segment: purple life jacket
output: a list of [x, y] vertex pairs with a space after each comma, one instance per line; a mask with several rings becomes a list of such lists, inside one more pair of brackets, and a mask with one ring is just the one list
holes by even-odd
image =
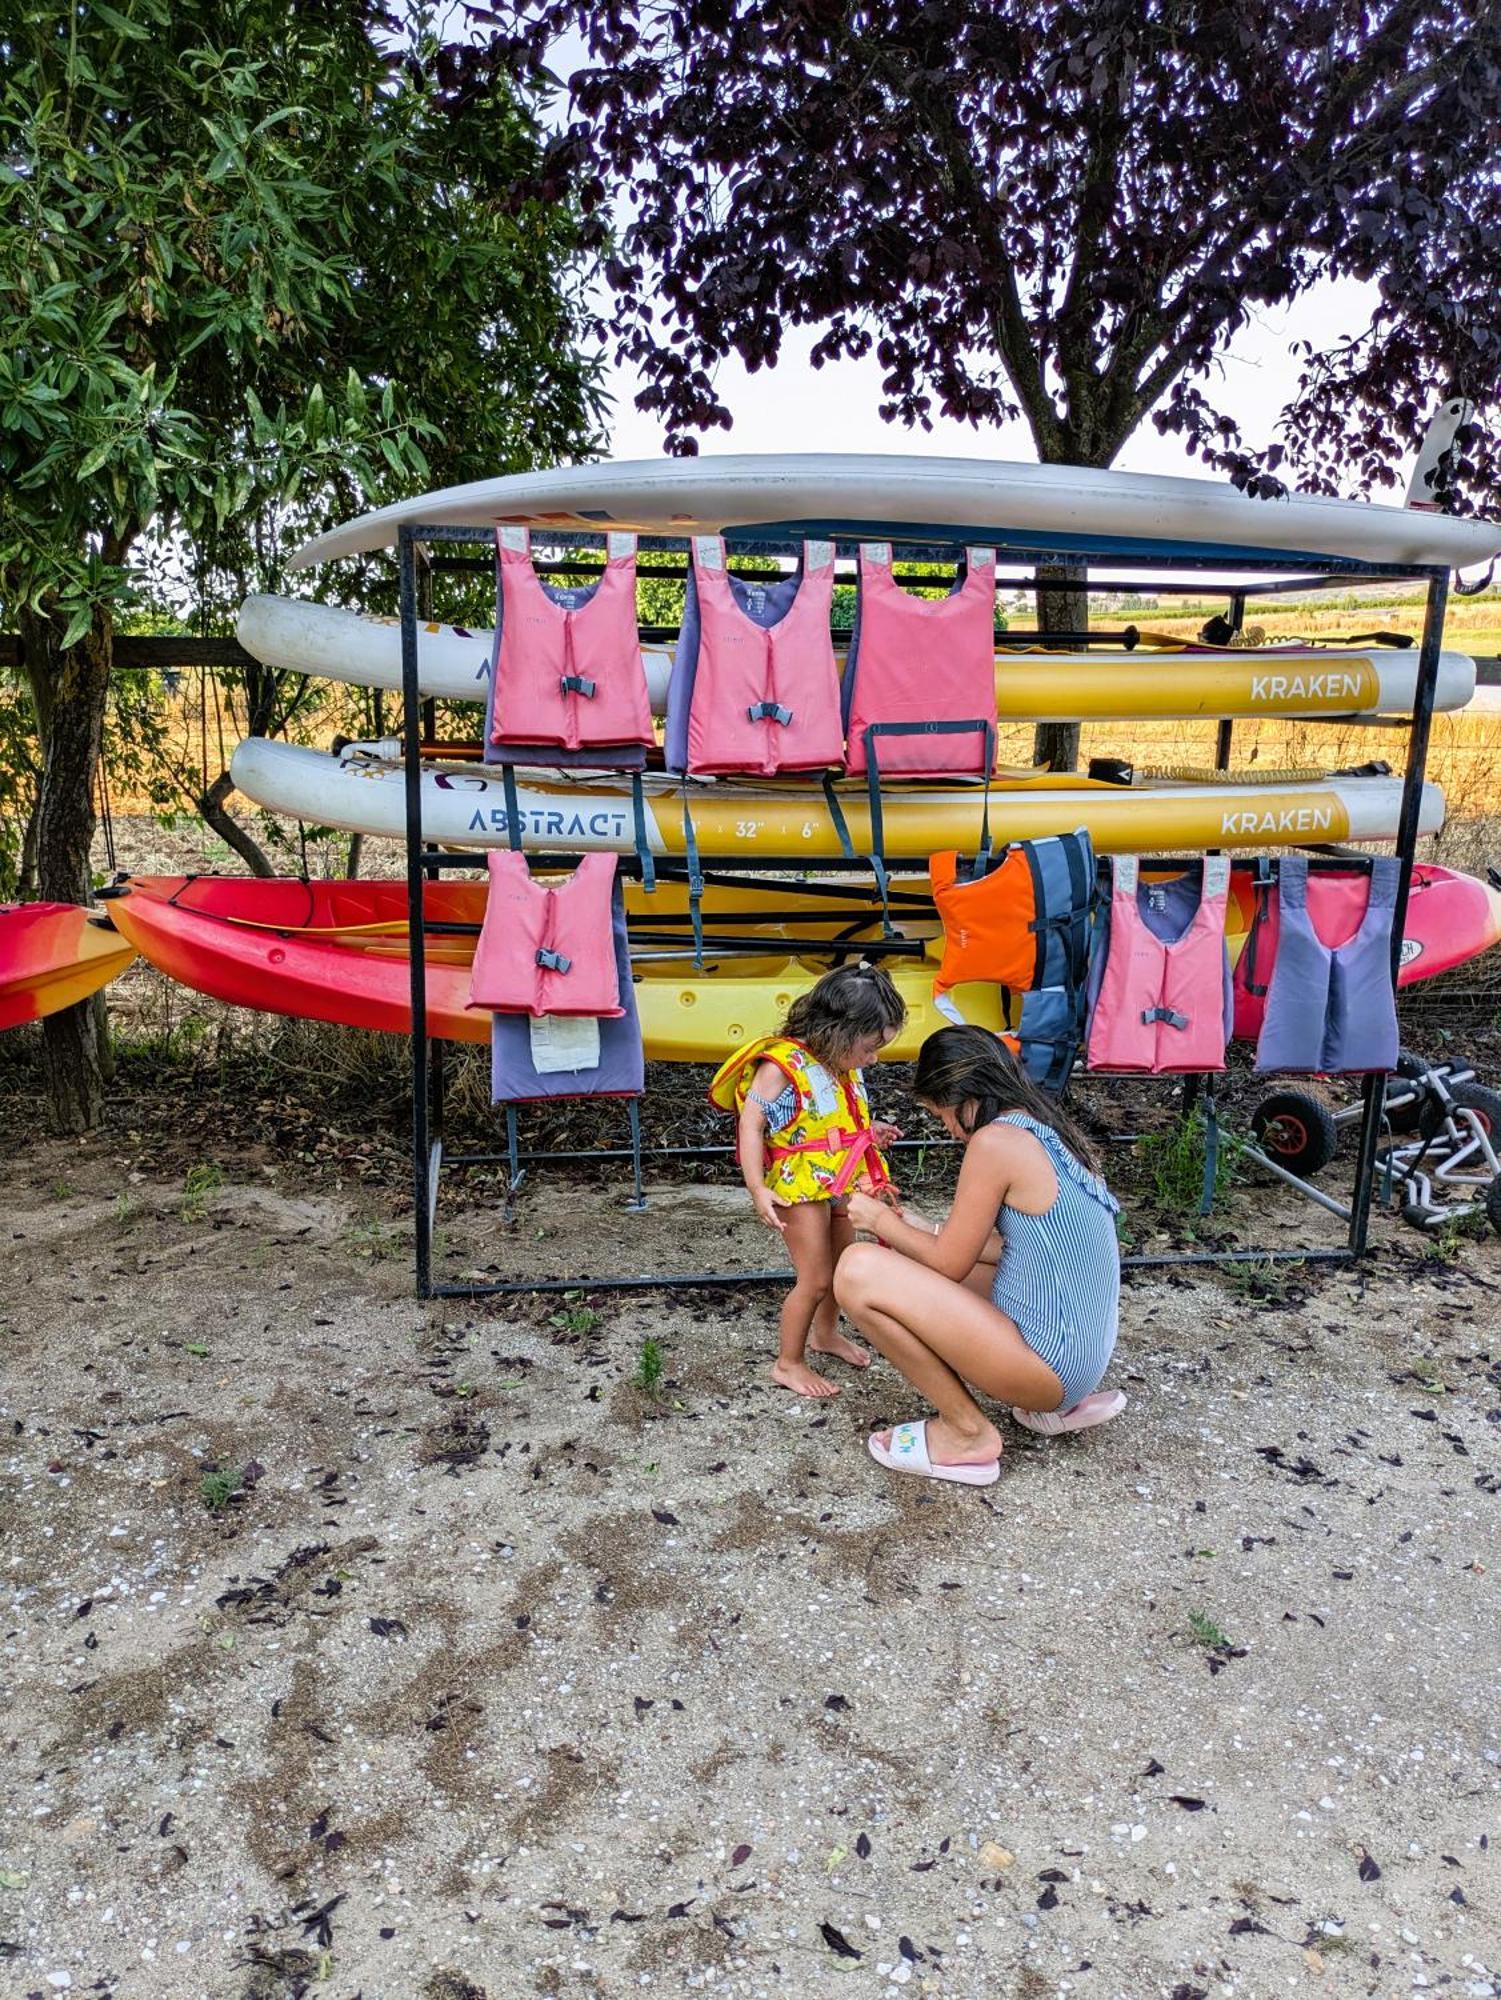
[[617, 876], [612, 895], [611, 925], [622, 1012], [618, 1017], [599, 1019], [599, 1066], [577, 1071], [539, 1071], [532, 1055], [532, 1021], [524, 1015], [495, 1014], [492, 1029], [492, 1101], [511, 1103], [584, 1096], [640, 1096], [644, 1091], [644, 1048], [631, 974], [622, 886]]
[[1372, 863], [1366, 912], [1352, 938], [1333, 949], [1319, 939], [1310, 910], [1308, 857], [1291, 852], [1281, 857], [1278, 874], [1278, 943], [1255, 1060], [1257, 1072], [1361, 1073], [1393, 1070], [1398, 1058], [1399, 1038], [1392, 970], [1392, 931], [1401, 866], [1395, 857], [1379, 857]]

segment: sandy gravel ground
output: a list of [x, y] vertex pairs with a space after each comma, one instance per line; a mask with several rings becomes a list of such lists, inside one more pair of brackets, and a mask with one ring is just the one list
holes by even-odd
[[[0, 1252], [4, 1604], [0, 1992], [178, 2000], [459, 2000], [647, 1994], [1041, 1996], [1491, 1995], [1501, 1990], [1497, 1533], [1501, 1483], [1501, 1244], [1466, 1244], [1448, 1261], [1399, 1229], [1358, 1275], [1296, 1272], [1271, 1292], [1206, 1276], [1132, 1284], [1117, 1372], [1132, 1409], [1105, 1433], [1046, 1446], [1017, 1431], [1001, 1485], [981, 1494], [899, 1483], [870, 1464], [864, 1434], [912, 1409], [880, 1365], [816, 1409], [770, 1387], [770, 1294], [417, 1306], [390, 1196], [301, 1182], [296, 1155], [237, 1150], [222, 1182], [189, 1195], [121, 1130], [80, 1147], [36, 1140], [10, 1166]], [[646, 1218], [621, 1217], [604, 1194], [540, 1181], [509, 1235], [478, 1205], [448, 1223], [449, 1260], [573, 1271], [763, 1254], [723, 1190], [660, 1192]], [[663, 1344], [666, 1377], [654, 1397], [631, 1384], [645, 1337]]]

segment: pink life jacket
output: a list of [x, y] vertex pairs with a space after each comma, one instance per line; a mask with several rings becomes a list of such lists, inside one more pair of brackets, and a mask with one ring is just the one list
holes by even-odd
[[1139, 861], [1133, 855], [1114, 858], [1109, 937], [1105, 967], [1089, 1029], [1088, 1064], [1090, 1069], [1157, 1074], [1217, 1071], [1226, 1067], [1225, 987], [1227, 968], [1226, 919], [1231, 864], [1227, 856], [1205, 857], [1198, 908], [1177, 939], [1165, 942], [1149, 925], [1138, 898]]
[[722, 537], [694, 537], [692, 555], [699, 620], [699, 644], [687, 729], [687, 770], [693, 775], [774, 775], [839, 766], [844, 756], [839, 681], [830, 628], [835, 556], [832, 542], [804, 543], [803, 566], [790, 607], [776, 623], [762, 628], [736, 602], [727, 571]]
[[496, 531], [501, 614], [490, 729], [492, 742], [580, 749], [625, 745], [650, 746], [655, 740], [637, 625], [635, 535], [610, 533], [607, 538], [606, 563], [601, 580], [586, 591], [558, 593], [579, 603], [560, 602], [542, 585], [531, 560], [529, 532], [526, 528], [502, 527]]
[[557, 885], [534, 880], [523, 853], [508, 849], [490, 853], [487, 908], [476, 950], [468, 1005], [510, 1014], [620, 1017], [622, 1006], [612, 924], [612, 895], [618, 858], [613, 854], [585, 855], [574, 874]]
[[[935, 601], [914, 597], [894, 579], [890, 543], [861, 544], [857, 627], [843, 686], [848, 773], [861, 776], [867, 772], [867, 730], [872, 724], [950, 722], [996, 723], [994, 618], [995, 549], [968, 549], [967, 564], [946, 599]], [[883, 735], [876, 739], [876, 764], [882, 776], [933, 774], [976, 777], [985, 775], [987, 737], [979, 728], [969, 732]]]

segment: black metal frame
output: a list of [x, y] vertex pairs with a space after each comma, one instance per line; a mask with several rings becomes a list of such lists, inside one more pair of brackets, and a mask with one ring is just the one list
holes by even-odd
[[[462, 527], [418, 523], [400, 527], [398, 538], [402, 664], [405, 833], [411, 980], [412, 1172], [416, 1293], [421, 1298], [712, 1288], [787, 1282], [787, 1270], [680, 1272], [643, 1276], [453, 1283], [433, 1279], [433, 1236], [442, 1167], [531, 1163], [539, 1155], [519, 1149], [511, 1121], [507, 1152], [457, 1155], [445, 1161], [442, 1144], [443, 1044], [428, 1037], [423, 884], [445, 868], [482, 866], [482, 856], [440, 854], [424, 847], [421, 830], [421, 753], [431, 734], [432, 705], [420, 697], [418, 622], [432, 607], [418, 602], [436, 571], [488, 572], [489, 561], [426, 555], [430, 544], [487, 544], [494, 534], [491, 524]], [[1087, 577], [1083, 584], [1025, 577], [1014, 588], [1080, 590], [1104, 594], [1210, 594], [1222, 587], [1237, 625], [1251, 596], [1289, 594], [1348, 579], [1426, 582], [1427, 597], [1396, 845], [1401, 870], [1393, 928], [1392, 978], [1396, 982], [1417, 837], [1449, 580], [1449, 570], [1325, 558], [1314, 571], [1231, 585], [1122, 583]], [[1386, 1078], [1366, 1079], [1346, 1245], [1342, 1248], [1253, 1248], [1125, 1257], [1125, 1268], [1273, 1262], [1346, 1262], [1362, 1256], [1367, 1247]], [[1231, 566], [1224, 558], [1123, 556], [1109, 550], [1058, 549], [1041, 540], [1033, 547], [1005, 551], [1005, 565], [1156, 568], [1213, 574]], [[1255, 573], [1297, 569], [1287, 557], [1237, 557], [1234, 569]], [[798, 553], [798, 543], [744, 535], [747, 551], [770, 556]], [[638, 1142], [631, 1148], [540, 1156], [573, 1160], [642, 1159]], [[903, 544], [907, 560], [950, 559], [955, 550], [947, 544]], [[844, 856], [815, 863], [804, 856], [784, 864], [811, 872], [847, 872], [850, 861]], [[1234, 721], [1223, 718], [1217, 728], [1216, 767], [1228, 769]], [[689, 547], [684, 538], [642, 537], [641, 548], [679, 555]], [[647, 1158], [702, 1158], [715, 1148], [644, 1148]], [[777, 858], [758, 857], [755, 863], [716, 859], [716, 873], [749, 868], [776, 871]], [[564, 546], [589, 539], [561, 532], [552, 539]]]

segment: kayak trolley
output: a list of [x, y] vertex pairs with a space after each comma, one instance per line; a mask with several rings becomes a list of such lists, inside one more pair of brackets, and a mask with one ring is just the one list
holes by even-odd
[[[1447, 1062], [1432, 1064], [1405, 1052], [1388, 1082], [1376, 1176], [1376, 1191], [1411, 1225], [1432, 1232], [1481, 1213], [1501, 1234], [1501, 1094], [1481, 1083], [1469, 1067]], [[1260, 1100], [1251, 1117], [1252, 1138], [1242, 1155], [1335, 1214], [1347, 1217], [1349, 1208], [1309, 1183], [1335, 1157], [1342, 1129], [1359, 1121], [1360, 1106], [1337, 1108], [1317, 1086], [1277, 1089]]]

